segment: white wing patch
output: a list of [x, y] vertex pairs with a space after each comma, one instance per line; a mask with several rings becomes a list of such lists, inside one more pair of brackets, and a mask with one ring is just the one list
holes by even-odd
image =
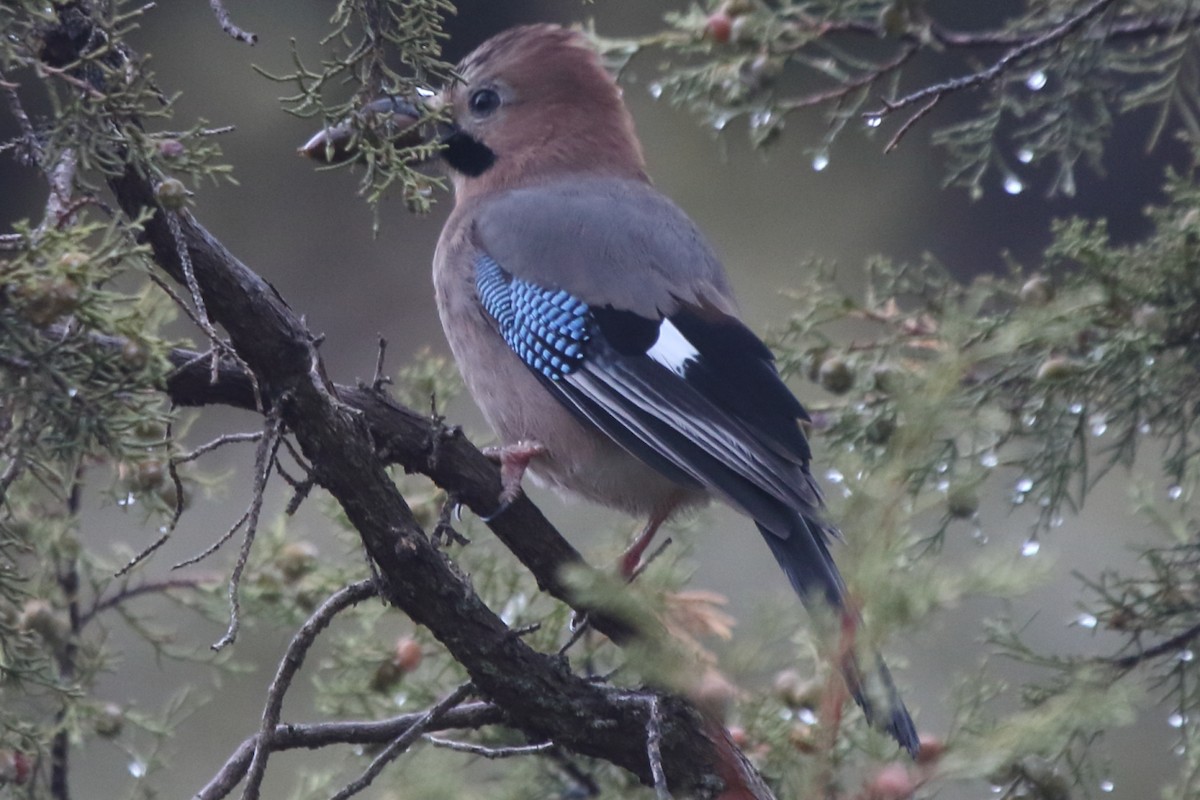
[[699, 351], [691, 344], [669, 319], [664, 318], [660, 324], [658, 337], [654, 345], [647, 350], [647, 355], [652, 359], [682, 377], [684, 376], [689, 363], [697, 360], [700, 355]]

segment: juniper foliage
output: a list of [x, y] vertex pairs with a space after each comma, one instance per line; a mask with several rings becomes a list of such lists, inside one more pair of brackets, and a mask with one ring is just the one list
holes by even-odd
[[[928, 734], [922, 763], [898, 766], [888, 743], [854, 715], [832, 722], [825, 701], [838, 695], [820, 647], [792, 615], [773, 612], [733, 633], [717, 597], [686, 589], [688, 561], [675, 547], [627, 588], [582, 571], [567, 578], [591, 607], [662, 631], [663, 645], [620, 648], [595, 632], [571, 633], [569, 608], [551, 598], [481, 525], [454, 519], [455, 498], [417, 478], [393, 475], [422, 527], [449, 540], [448, 557], [514, 634], [604, 686], [635, 696], [646, 682], [684, 694], [718, 718], [778, 796], [882, 797], [980, 792], [988, 781], [1002, 798], [1091, 797], [1125, 789], [1104, 748], [1105, 735], [1154, 702], [1168, 705], [1178, 770], [1162, 780], [1165, 797], [1200, 795], [1200, 685], [1195, 650], [1200, 631], [1197, 392], [1200, 330], [1200, 193], [1193, 164], [1165, 176], [1165, 199], [1147, 213], [1153, 230], [1136, 244], [1113, 245], [1102, 220], [1062, 220], [1041, 262], [963, 284], [950, 266], [876, 259], [865, 265], [866, 291], [847, 296], [830, 265], [810, 263], [813, 280], [771, 335], [785, 376], [825, 387], [812, 428], [832, 485], [831, 512], [846, 530], [874, 532], [850, 539], [847, 575], [869, 612], [862, 642], [885, 647], [899, 633], [925, 630], [968, 596], [1014, 597], [1038, 579], [1038, 568], [980, 548], [955, 561], [945, 554], [995, 523], [979, 511], [1000, 492], [1028, 524], [1028, 553], [1086, 505], [1105, 476], [1123, 476], [1143, 530], [1137, 566], [1078, 575], [1081, 625], [1116, 636], [1114, 651], [1076, 655], [1029, 644], [1016, 615], [979, 622], [992, 656], [1027, 664], [1031, 678], [1016, 687], [999, 679], [991, 661], [956, 681], [944, 734]], [[123, 655], [108, 649], [109, 619], [119, 619], [162, 659], [199, 659], [217, 671], [234, 665], [163, 628], [167, 600], [224, 623], [228, 570], [170, 572], [148, 555], [208, 484], [180, 412], [167, 402], [182, 352], [162, 327], [181, 310], [195, 322], [204, 364], [240, 375], [237, 354], [212, 326], [193, 286], [173, 286], [142, 240], [149, 217], [117, 213], [104, 185], [129, 171], [152, 180], [162, 209], [185, 212], [192, 191], [233, 179], [209, 122], [177, 119], [175, 98], [129, 41], [147, 16], [173, 10], [106, 0], [17, 1], [0, 6], [0, 107], [14, 133], [0, 153], [40, 172], [44, 211], [0, 234], [0, 788], [21, 797], [69, 798], [72, 761], [96, 738], [118, 743], [142, 796], [170, 783], [169, 739], [200, 700], [189, 686], [157, 711], [103, 701], [96, 685]], [[919, 147], [910, 132], [926, 128], [944, 151], [947, 184], [977, 197], [994, 174], [1013, 181], [1038, 164], [1053, 164], [1045, 192], [1074, 195], [1080, 166], [1097, 168], [1116, 117], [1148, 108], [1147, 148], [1181, 137], [1194, 153], [1200, 142], [1199, 14], [1190, 1], [1043, 0], [1020, 3], [995, 28], [958, 29], [925, 0], [724, 0], [666, 15], [663, 29], [632, 39], [596, 38], [616, 69], [654, 60], [654, 92], [725, 136], [743, 119], [755, 146], [770, 146], [797, 114], [820, 114], [826, 133], [809, 147], [814, 167], [852, 135], [887, 136], [881, 147]], [[386, 120], [359, 113], [368, 101], [454, 78], [441, 56], [447, 0], [342, 0], [322, 41], [296, 43], [291, 73], [263, 77], [294, 87], [282, 106], [329, 129], [348, 119], [365, 197], [374, 206], [390, 192], [425, 211], [439, 182], [418, 168], [437, 145], [394, 144]], [[430, 709], [469, 674], [426, 629], [383, 605], [361, 604], [335, 619], [312, 666], [313, 714], [364, 722]], [[542, 746], [496, 716], [460, 732], [459, 750], [414, 753], [391, 768], [421, 797], [652, 796], [656, 790], [606, 760]], [[366, 576], [355, 531], [336, 503], [320, 500], [343, 531], [325, 554], [283, 519], [263, 526], [232, 589], [250, 623], [300, 628], [336, 590]], [[397, 378], [398, 397], [435, 415], [458, 390], [447, 362], [425, 354]], [[264, 466], [299, 504], [314, 491], [307, 462], [286, 436], [271, 442], [266, 431], [236, 439], [271, 444]], [[383, 745], [330, 735], [363, 747], [356, 759], [323, 762], [297, 780], [298, 797], [343, 791]], [[88, 508], [105, 501], [138, 510], [127, 552], [107, 552], [88, 541]], [[247, 42], [218, 1], [217, 24]], [[300, 54], [321, 47], [316, 67]]]

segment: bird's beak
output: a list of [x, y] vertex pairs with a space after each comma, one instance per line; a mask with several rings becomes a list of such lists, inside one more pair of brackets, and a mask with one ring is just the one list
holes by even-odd
[[359, 143], [364, 140], [373, 142], [390, 141], [396, 148], [415, 147], [430, 141], [431, 137], [425, 132], [423, 122], [440, 110], [442, 103], [441, 94], [432, 94], [418, 101], [421, 107], [408, 99], [397, 97], [385, 97], [370, 102], [352, 116], [315, 134], [298, 150], [298, 154], [325, 164], [338, 164], [354, 158], [359, 153]]

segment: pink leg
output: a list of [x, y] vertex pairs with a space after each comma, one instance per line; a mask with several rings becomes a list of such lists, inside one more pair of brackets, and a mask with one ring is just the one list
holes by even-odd
[[490, 515], [489, 520], [505, 510], [521, 494], [521, 484], [523, 476], [533, 458], [545, 454], [546, 448], [539, 442], [532, 440], [523, 440], [513, 444], [483, 449], [484, 455], [498, 462], [501, 469], [501, 489], [498, 508]]
[[650, 517], [642, 531], [624, 552], [619, 560], [620, 574], [628, 580], [632, 580], [641, 562], [642, 556], [652, 541], [659, 527], [666, 521], [679, 505], [679, 499], [672, 499], [660, 509], [655, 511]]

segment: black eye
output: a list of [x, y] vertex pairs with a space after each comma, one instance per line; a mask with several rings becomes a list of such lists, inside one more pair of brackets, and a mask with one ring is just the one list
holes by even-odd
[[501, 100], [499, 95], [495, 90], [486, 88], [475, 91], [471, 96], [469, 102], [469, 106], [473, 115], [477, 117], [486, 117], [496, 110], [501, 105]]

